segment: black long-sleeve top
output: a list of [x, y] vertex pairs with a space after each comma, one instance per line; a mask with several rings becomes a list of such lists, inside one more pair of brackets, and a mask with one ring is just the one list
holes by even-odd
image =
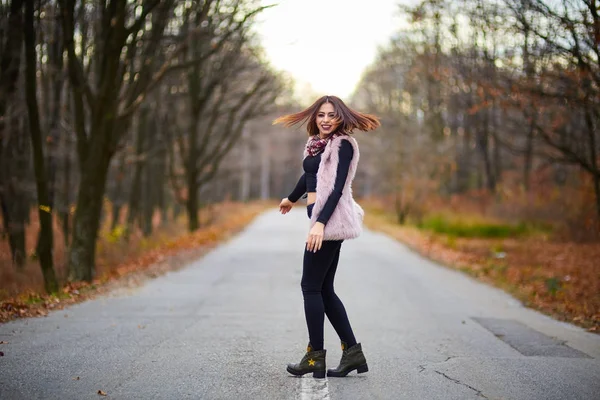
[[[339, 150], [339, 161], [333, 190], [326, 202], [316, 221], [326, 225], [338, 203], [345, 185], [354, 151], [353, 147], [347, 140], [343, 140]], [[296, 186], [288, 198], [292, 202], [296, 202], [305, 192], [315, 192], [317, 184], [317, 173], [321, 159], [321, 154], [305, 157], [303, 164], [304, 173], [300, 178]]]

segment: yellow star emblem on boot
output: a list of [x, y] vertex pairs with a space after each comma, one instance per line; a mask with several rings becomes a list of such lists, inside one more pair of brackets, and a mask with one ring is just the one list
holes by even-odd
[[308, 362], [309, 366], [313, 366], [315, 365], [315, 361], [313, 359], [309, 359]]

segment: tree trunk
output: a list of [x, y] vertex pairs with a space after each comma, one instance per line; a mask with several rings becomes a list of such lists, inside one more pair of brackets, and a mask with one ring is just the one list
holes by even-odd
[[[144, 134], [147, 138], [147, 143], [144, 162], [143, 197], [142, 201], [141, 226], [143, 235], [147, 237], [153, 233], [152, 219], [156, 202], [157, 185], [159, 185], [156, 162], [156, 158], [154, 155], [156, 133], [154, 129], [145, 130]], [[148, 119], [147, 114], [145, 119]], [[151, 121], [155, 121], [153, 118]]]
[[23, 42], [23, 0], [13, 0], [10, 5], [10, 12], [5, 34], [6, 39], [1, 38], [6, 41], [2, 45], [3, 51], [0, 57], [0, 138], [3, 134], [4, 120], [7, 107], [7, 100], [12, 97], [15, 90], [19, 75], [21, 60], [21, 54]]
[[[473, 136], [473, 132], [476, 127], [475, 117], [467, 112], [463, 112], [463, 123], [462, 152], [461, 157], [462, 173], [460, 174], [462, 191], [468, 190], [472, 188], [474, 183], [478, 183], [477, 179], [480, 169], [476, 167], [476, 152], [472, 150]], [[473, 105], [474, 102], [473, 93], [466, 94], [466, 110], [470, 109]], [[475, 169], [475, 175], [473, 172]]]
[[488, 110], [484, 110], [483, 125], [482, 130], [477, 132], [476, 136], [477, 146], [480, 152], [484, 166], [487, 187], [490, 192], [494, 193], [496, 184], [494, 174], [491, 163], [489, 151], [489, 119]]
[[192, 115], [191, 118], [192, 119], [190, 127], [188, 156], [186, 162], [187, 167], [186, 172], [188, 195], [186, 203], [186, 208], [188, 215], [188, 228], [191, 233], [199, 228], [198, 209], [198, 185], [197, 148], [197, 135], [198, 123], [199, 123], [197, 115]]
[[[523, 183], [525, 191], [529, 193], [530, 185], [530, 179], [533, 162], [534, 138], [535, 133], [536, 117], [537, 117], [536, 110], [533, 104], [527, 104], [524, 109], [525, 122], [528, 122], [528, 127], [525, 148], [523, 172]], [[530, 52], [530, 31], [526, 25], [524, 33], [523, 56], [523, 63], [526, 77], [529, 82], [533, 82], [534, 72], [534, 66]]]
[[[498, 137], [500, 133], [498, 129], [499, 125], [498, 120], [499, 110], [497, 106], [497, 102], [495, 98], [492, 100], [491, 117], [491, 130], [492, 148], [493, 166], [492, 173], [494, 177], [494, 190], [496, 190], [496, 186], [501, 183], [503, 166], [502, 165], [502, 161], [500, 144], [498, 140]], [[494, 78], [494, 84], [496, 84], [496, 80]]]
[[260, 196], [261, 200], [266, 200], [270, 198], [270, 192], [271, 170], [271, 148], [269, 145], [269, 139], [266, 135], [263, 138], [263, 143], [261, 147], [263, 153], [261, 159], [261, 179], [260, 181], [261, 185]]
[[533, 147], [536, 120], [535, 111], [531, 107], [531, 114], [525, 112], [526, 119], [531, 118], [528, 129], [527, 133], [525, 149], [524, 160], [523, 179], [525, 191], [528, 192], [530, 188], [530, 179], [533, 161], [533, 153], [534, 145]]
[[[68, 202], [68, 197], [66, 200], [66, 206], [64, 210], [60, 212], [60, 217], [63, 236], [64, 238], [65, 246], [69, 246], [70, 240], [70, 219], [71, 221], [70, 214], [70, 206]], [[65, 182], [63, 186], [66, 188], [62, 189], [68, 194], [69, 188], [68, 190], [69, 182], [69, 174], [68, 169], [65, 173]]]
[[399, 191], [396, 191], [395, 196], [395, 207], [397, 219], [397, 223], [403, 226], [406, 222], [407, 217], [409, 213], [410, 208], [408, 204], [404, 204], [401, 198]]
[[440, 55], [442, 54], [441, 39], [441, 24], [439, 14], [435, 14], [433, 27], [434, 31], [434, 39], [433, 48], [435, 51], [428, 50], [429, 60], [426, 78], [426, 92], [428, 109], [426, 115], [426, 122], [429, 127], [431, 135], [435, 140], [443, 140], [443, 134], [444, 122], [441, 110], [442, 97], [440, 80], [441, 62]]
[[[6, 184], [3, 191], [0, 191], [0, 206], [2, 210], [2, 214], [4, 229], [7, 232], [8, 236], [10, 250], [13, 263], [20, 269], [24, 266], [26, 255], [25, 250], [26, 246], [24, 218], [22, 213], [15, 212], [15, 203], [20, 203], [18, 196], [12, 195], [15, 192], [9, 188]], [[6, 201], [9, 197], [11, 201]]]
[[87, 167], [83, 169], [77, 198], [76, 211], [73, 222], [73, 234], [71, 248], [69, 256], [69, 280], [74, 281], [92, 281], [95, 271], [95, 259], [96, 241], [98, 233], [103, 202], [103, 198], [110, 159], [110, 154], [106, 154], [102, 148], [90, 154], [91, 160], [89, 164], [94, 166], [94, 168]]
[[249, 200], [250, 195], [251, 181], [251, 165], [250, 142], [250, 136], [248, 131], [245, 129], [242, 135], [241, 152], [242, 150], [241, 159], [241, 172], [239, 192], [239, 199], [241, 202], [245, 202]]
[[0, 176], [3, 180], [0, 192], [0, 201], [2, 205], [3, 218], [5, 229], [8, 235], [12, 259], [14, 264], [19, 268], [23, 267], [26, 259], [26, 244], [25, 227], [28, 221], [29, 205], [28, 192], [26, 188], [31, 159], [30, 138], [23, 130], [26, 123], [18, 121], [22, 119], [16, 116], [13, 107], [9, 107], [6, 114], [10, 129], [4, 131], [7, 142], [1, 149], [2, 153], [0, 160], [1, 171]]
[[181, 214], [182, 210], [182, 205], [178, 202], [177, 201], [173, 203], [172, 218], [174, 222], [178, 219]]
[[600, 226], [600, 167], [598, 164], [598, 157], [597, 148], [598, 144], [596, 141], [597, 128], [593, 116], [593, 111], [591, 108], [589, 99], [586, 97], [585, 112], [585, 119], [586, 123], [590, 162], [593, 170], [592, 175], [594, 186], [596, 204], [597, 220], [597, 226]]
[[81, 173], [74, 217], [72, 242], [69, 257], [69, 280], [74, 281], [82, 280], [90, 281], [94, 278], [96, 242], [101, 221], [106, 183], [110, 161], [114, 153], [114, 136], [123, 131], [124, 127], [116, 123], [112, 116], [116, 111], [115, 106], [116, 98], [110, 98], [98, 105], [98, 114], [92, 116], [91, 130], [84, 157], [80, 157], [80, 169]]
[[119, 224], [120, 217], [122, 208], [122, 204], [113, 202], [112, 205], [112, 214], [111, 227], [111, 231], [116, 229]]
[[598, 174], [597, 174], [593, 176], [594, 188], [596, 204], [597, 218], [597, 225], [600, 229], [600, 175]]
[[29, 119], [29, 126], [34, 154], [34, 163], [38, 203], [38, 212], [40, 223], [40, 231], [37, 248], [41, 268], [43, 273], [46, 291], [50, 293], [57, 291], [58, 287], [53, 267], [53, 242], [52, 215], [46, 178], [46, 174], [42, 144], [42, 137], [36, 93], [36, 79], [37, 61], [35, 49], [36, 40], [34, 26], [34, 0], [27, 0], [25, 7], [25, 26], [24, 33], [26, 57], [26, 94]]
[[71, 160], [70, 156], [71, 152], [70, 139], [68, 133], [64, 132], [62, 139], [62, 146], [63, 150], [62, 154], [63, 164], [62, 170], [63, 172], [62, 183], [61, 204], [59, 212], [60, 216], [61, 224], [65, 245], [67, 248], [70, 242], [70, 217], [71, 213], [70, 206], [71, 178]]
[[[457, 177], [457, 187], [458, 193], [462, 193], [470, 189], [471, 181], [471, 173], [472, 169], [471, 162], [471, 136], [470, 125], [463, 126], [463, 135], [458, 139], [459, 143], [457, 147], [456, 163], [457, 165], [456, 171]], [[465, 123], [468, 124], [467, 117], [465, 117]]]
[[[58, 149], [60, 133], [59, 124], [61, 113], [61, 101], [63, 86], [63, 58], [62, 31], [60, 23], [53, 23], [54, 34], [49, 37], [49, 51], [48, 80], [53, 90], [52, 94], [52, 98], [49, 105], [48, 125], [47, 152], [47, 172], [49, 196], [48, 200], [51, 208], [54, 208], [56, 188], [56, 180], [58, 160]], [[57, 18], [58, 12], [58, 5], [53, 5], [51, 18]]]
[[[156, 188], [157, 192], [157, 206], [160, 211], [161, 217], [161, 225], [166, 225], [168, 222], [168, 207], [165, 190], [165, 187], [167, 183], [166, 179], [167, 173], [167, 163], [166, 156], [167, 158], [166, 144], [163, 136], [159, 134], [157, 138], [158, 143], [157, 166], [158, 183]], [[159, 129], [165, 129], [165, 127], [159, 124]]]
[[[12, 107], [6, 105], [9, 98], [15, 100], [13, 95], [16, 89], [19, 78], [23, 40], [23, 0], [14, 0], [10, 2], [7, 29], [3, 38], [2, 54], [0, 56], [0, 142], [1, 146], [0, 151], [0, 205], [2, 213], [4, 228], [8, 235], [10, 249], [13, 262], [18, 267], [23, 267], [25, 260], [25, 212], [21, 209], [26, 208], [26, 204], [20, 175], [25, 171], [19, 167], [23, 165], [21, 146], [23, 139], [15, 117], [10, 112]], [[6, 131], [6, 121], [10, 122], [11, 132]]]
[[126, 162], [126, 152], [122, 151], [118, 161], [118, 165], [116, 175], [114, 179], [116, 182], [110, 199], [112, 204], [112, 215], [111, 228], [109, 229], [114, 230], [118, 226], [120, 219], [121, 212], [123, 204], [123, 184], [126, 179], [126, 170], [125, 166]]
[[147, 132], [147, 126], [148, 110], [143, 108], [139, 116], [139, 122], [137, 132], [136, 141], [135, 164], [132, 184], [128, 206], [127, 229], [126, 238], [128, 238], [131, 232], [133, 232], [135, 221], [139, 216], [141, 192], [142, 174], [145, 162], [143, 158], [144, 156], [145, 139]]

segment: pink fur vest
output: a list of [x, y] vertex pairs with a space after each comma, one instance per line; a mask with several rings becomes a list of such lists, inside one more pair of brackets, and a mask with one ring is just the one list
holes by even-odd
[[[347, 135], [343, 135], [334, 138], [327, 144], [322, 154], [317, 175], [317, 196], [312, 213], [312, 217], [310, 221], [310, 228], [314, 225], [322, 209], [333, 190], [336, 177], [339, 158], [339, 150], [343, 139], [350, 142], [354, 150], [353, 156], [341, 198], [324, 229], [324, 240], [335, 240], [352, 239], [358, 237], [362, 231], [362, 226], [364, 211], [354, 200], [352, 194], [352, 182], [355, 176], [359, 158], [359, 148], [355, 139]], [[305, 147], [304, 158], [309, 154]]]

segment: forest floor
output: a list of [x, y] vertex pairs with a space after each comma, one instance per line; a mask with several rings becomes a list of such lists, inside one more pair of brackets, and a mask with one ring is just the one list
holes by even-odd
[[400, 225], [396, 223], [394, 214], [384, 212], [376, 208], [366, 207], [365, 225], [371, 229], [380, 231], [397, 239], [424, 256], [449, 267], [457, 269], [478, 279], [507, 291], [521, 301], [524, 305], [538, 310], [560, 320], [569, 322], [584, 328], [591, 332], [600, 333], [600, 243], [578, 243], [554, 239], [550, 235], [542, 234], [519, 235], [515, 237], [497, 238], [458, 237], [451, 235], [436, 233], [409, 225]]
[[[38, 262], [33, 257], [29, 257], [24, 269], [18, 270], [11, 264], [7, 241], [1, 241], [0, 257], [0, 323], [22, 317], [44, 316], [51, 310], [61, 309], [66, 306], [84, 301], [117, 288], [137, 286], [146, 280], [180, 268], [191, 261], [198, 258], [217, 245], [231, 237], [242, 229], [259, 214], [268, 208], [274, 207], [273, 202], [255, 202], [246, 204], [224, 203], [213, 206], [208, 211], [200, 211], [202, 227], [193, 233], [187, 232], [186, 215], [181, 215], [176, 222], [156, 229], [151, 237], [144, 237], [138, 232], [127, 241], [122, 240], [123, 230], [119, 228], [111, 231], [107, 226], [101, 230], [97, 244], [96, 279], [90, 283], [67, 283], [66, 259], [58, 225], [54, 227], [57, 240], [55, 255], [55, 270], [62, 287], [58, 293], [45, 294], [42, 276]], [[28, 255], [33, 252], [37, 227], [35, 221], [28, 227]], [[159, 226], [159, 218], [156, 218], [155, 225]]]

